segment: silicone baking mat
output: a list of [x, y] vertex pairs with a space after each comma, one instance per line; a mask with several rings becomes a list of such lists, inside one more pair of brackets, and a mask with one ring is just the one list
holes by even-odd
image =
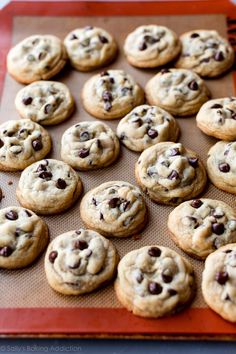
[[[91, 294], [78, 297], [66, 297], [54, 292], [47, 283], [43, 267], [43, 256], [31, 266], [21, 270], [12, 271], [0, 270], [1, 287], [0, 300], [0, 333], [30, 334], [35, 333], [49, 334], [66, 333], [94, 335], [175, 335], [187, 336], [194, 335], [236, 335], [236, 327], [226, 322], [206, 307], [200, 289], [203, 262], [192, 259], [177, 248], [170, 238], [167, 228], [167, 219], [172, 207], [157, 205], [145, 197], [149, 210], [150, 218], [147, 226], [141, 235], [125, 239], [112, 239], [121, 257], [129, 251], [150, 244], [158, 244], [170, 247], [186, 257], [193, 264], [197, 278], [198, 290], [191, 308], [176, 316], [158, 320], [147, 320], [135, 317], [122, 308], [116, 298], [112, 284]], [[6, 50], [24, 38], [32, 34], [53, 34], [63, 39], [69, 31], [75, 28], [90, 25], [103, 27], [114, 34], [120, 49], [119, 56], [109, 68], [122, 69], [129, 73], [144, 87], [149, 78], [155, 74], [158, 70], [141, 70], [131, 67], [127, 62], [122, 52], [122, 48], [125, 36], [138, 25], [154, 23], [167, 26], [180, 34], [192, 29], [217, 29], [223, 36], [227, 37], [227, 24], [225, 14], [206, 14], [138, 16], [114, 16], [112, 10], [108, 16], [102, 16], [102, 8], [97, 14], [91, 3], [81, 3], [76, 17], [66, 13], [64, 4], [59, 15], [55, 17], [55, 10], [59, 4], [54, 4], [54, 9], [46, 4], [27, 4], [28, 9], [21, 7], [22, 3], [13, 3], [11, 9], [5, 9], [11, 13], [11, 26], [7, 28], [7, 16], [4, 21], [6, 27], [4, 31], [5, 41], [1, 40], [2, 50]], [[60, 142], [63, 132], [69, 127], [79, 121], [96, 119], [87, 114], [82, 107], [80, 95], [84, 82], [94, 73], [81, 73], [71, 69], [69, 65], [54, 79], [63, 82], [71, 89], [77, 105], [76, 111], [70, 119], [56, 126], [48, 128], [53, 140], [53, 150], [49, 157], [60, 159]], [[139, 155], [122, 147], [120, 158], [110, 167], [97, 171], [79, 173], [85, 188], [85, 192], [106, 181], [113, 180], [124, 180], [135, 184], [134, 165]], [[216, 140], [201, 133], [196, 126], [195, 117], [178, 119], [181, 129], [180, 142], [198, 153], [204, 162], [206, 162], [207, 152]], [[73, 208], [62, 214], [56, 216], [44, 217], [49, 227], [51, 239], [64, 232], [84, 226], [79, 216], [79, 200]], [[15, 95], [22, 86], [6, 74], [2, 82], [0, 116], [0, 122], [19, 118], [14, 105]], [[12, 205], [19, 205], [14, 194], [21, 173], [0, 173], [0, 185], [3, 190], [4, 198], [0, 204], [1, 208]], [[234, 95], [234, 80], [232, 71], [220, 78], [206, 81], [213, 98]], [[220, 199], [236, 207], [235, 197], [216, 189], [213, 185], [209, 184], [203, 196]], [[115, 130], [119, 120], [105, 122]], [[104, 3], [103, 6], [110, 6], [111, 11], [117, 4]]]

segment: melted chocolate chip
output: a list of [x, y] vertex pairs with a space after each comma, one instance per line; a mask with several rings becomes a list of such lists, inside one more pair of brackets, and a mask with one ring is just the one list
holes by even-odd
[[143, 125], [143, 122], [141, 118], [135, 118], [137, 119], [133, 119], [131, 123], [137, 124], [139, 127]]
[[213, 109], [217, 109], [222, 108], [224, 107], [220, 104], [216, 104], [218, 103], [214, 104], [209, 108]]
[[161, 74], [169, 73], [171, 71], [167, 68], [163, 68], [160, 72], [161, 72]]
[[190, 165], [194, 168], [196, 168], [198, 165], [198, 158], [194, 157], [190, 157], [189, 159], [188, 157], [188, 161]]
[[174, 289], [168, 289], [168, 292], [170, 296], [175, 296], [177, 293], [178, 292]]
[[142, 51], [146, 50], [147, 48], [147, 44], [145, 42], [141, 42], [138, 47], [139, 50]]
[[54, 262], [58, 255], [58, 252], [56, 251], [51, 251], [49, 255], [49, 260], [51, 263], [55, 263]]
[[11, 220], [17, 220], [18, 218], [18, 213], [15, 211], [11, 210], [5, 214], [6, 219]]
[[39, 174], [39, 178], [44, 179], [48, 181], [52, 178], [52, 173], [49, 171], [44, 171]]
[[86, 241], [82, 240], [76, 240], [75, 245], [74, 243], [74, 248], [76, 249], [83, 250], [87, 248], [88, 248], [88, 243]]
[[73, 33], [70, 39], [71, 40], [75, 40], [79, 38], [74, 34]]
[[105, 91], [102, 93], [102, 97], [104, 101], [112, 101], [113, 98], [111, 92], [107, 91]]
[[200, 36], [198, 33], [192, 33], [190, 37], [192, 38], [196, 38]]
[[130, 94], [132, 92], [132, 88], [127, 87], [123, 87], [121, 90], [123, 96]]
[[114, 198], [110, 199], [108, 203], [110, 208], [115, 208], [120, 206], [121, 202], [120, 198]]
[[142, 273], [139, 273], [136, 278], [137, 282], [140, 283], [143, 281], [144, 277]]
[[13, 249], [9, 246], [3, 246], [5, 247], [1, 247], [0, 250], [0, 256], [7, 257], [8, 257], [13, 253]]
[[47, 114], [51, 113], [52, 111], [53, 106], [50, 104], [46, 104], [44, 108], [44, 113]]
[[163, 289], [161, 285], [158, 283], [154, 282], [150, 282], [148, 286], [148, 289], [151, 294], [156, 295], [160, 294], [161, 293]]
[[100, 217], [99, 215], [100, 220], [104, 220], [104, 217], [102, 213], [100, 211]]
[[35, 151], [40, 151], [43, 147], [42, 141], [41, 138], [38, 138], [32, 141], [32, 146]]
[[223, 285], [227, 282], [229, 278], [228, 273], [224, 271], [219, 271], [221, 272], [217, 272], [215, 276], [215, 280], [221, 285]]
[[89, 154], [89, 149], [83, 148], [80, 150], [79, 149], [78, 156], [81, 158], [86, 158]]
[[225, 59], [224, 56], [224, 55], [222, 51], [220, 51], [216, 53], [214, 57], [215, 61], [223, 61]]
[[161, 249], [157, 247], [151, 247], [150, 249], [149, 247], [148, 254], [152, 257], [159, 257], [161, 254]]
[[32, 216], [32, 213], [25, 209], [25, 212], [29, 218], [30, 217]]
[[0, 147], [1, 149], [4, 145], [4, 143], [2, 139], [0, 139]]
[[225, 298], [226, 301], [231, 301], [231, 299], [229, 295], [227, 294]]
[[195, 199], [197, 200], [193, 200], [190, 204], [192, 207], [197, 209], [204, 203], [199, 199]]
[[97, 206], [97, 202], [95, 198], [93, 196], [92, 200], [92, 204], [96, 206]]
[[36, 172], [46, 171], [47, 170], [46, 165], [40, 164], [39, 165], [37, 168]]
[[99, 38], [100, 42], [104, 44], [109, 42], [109, 41], [105, 36], [99, 35]]
[[76, 262], [72, 267], [70, 264], [69, 268], [71, 269], [75, 269], [79, 268], [80, 264], [81, 264], [81, 260], [79, 258], [78, 262]]
[[80, 133], [80, 141], [82, 142], [90, 140], [90, 136], [89, 132], [85, 131], [84, 131]]
[[59, 189], [65, 189], [67, 186], [67, 184], [64, 179], [59, 178], [56, 183], [56, 187]]
[[171, 275], [167, 275], [169, 274], [162, 273], [162, 278], [165, 283], [169, 283], [172, 282], [173, 278], [173, 276]]
[[223, 234], [225, 230], [224, 225], [225, 224], [219, 223], [213, 223], [211, 227], [212, 227], [212, 232], [218, 235], [219, 235]]
[[179, 175], [177, 171], [174, 170], [173, 169], [168, 177], [168, 179], [173, 180], [174, 179], [178, 179], [179, 177]]
[[190, 90], [194, 90], [194, 91], [198, 90], [199, 87], [196, 81], [194, 80], [192, 80], [188, 85], [188, 86]]
[[227, 163], [222, 163], [218, 165], [218, 167], [221, 172], [226, 173], [230, 171], [230, 165]]
[[151, 139], [155, 139], [158, 135], [158, 132], [154, 129], [150, 128], [152, 129], [149, 129], [147, 133], [148, 135]]
[[111, 102], [107, 101], [106, 101], [104, 105], [104, 109], [107, 111], [111, 111], [109, 110], [113, 107], [112, 106]]
[[180, 155], [180, 152], [178, 148], [174, 148], [170, 150], [170, 156], [175, 156]]
[[227, 254], [232, 252], [232, 250], [230, 249], [227, 250], [223, 252]]
[[33, 99], [32, 97], [25, 97], [27, 98], [23, 98], [22, 101], [24, 105], [30, 105], [32, 103]]
[[47, 54], [46, 52], [40, 52], [38, 56], [38, 59], [41, 60], [45, 58]]

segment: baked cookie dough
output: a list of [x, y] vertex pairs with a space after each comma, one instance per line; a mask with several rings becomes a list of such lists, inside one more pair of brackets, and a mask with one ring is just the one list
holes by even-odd
[[114, 119], [121, 118], [133, 109], [134, 107], [144, 103], [144, 93], [141, 87], [135, 82], [133, 78], [122, 70], [109, 70], [93, 76], [85, 83], [82, 92], [82, 101], [86, 111], [97, 118], [104, 119]]
[[224, 98], [220, 98], [208, 101], [201, 107], [196, 117], [197, 126], [206, 134], [222, 140], [236, 140], [236, 97], [228, 97]]
[[78, 295], [91, 292], [110, 280], [114, 276], [119, 258], [118, 254], [113, 243], [96, 232], [91, 230], [86, 230], [82, 229], [67, 232], [55, 238], [49, 245], [45, 258], [45, 268], [46, 276], [50, 286], [55, 290], [60, 293], [68, 295]]
[[67, 164], [61, 161], [50, 159], [39, 161], [29, 166], [22, 172], [16, 192], [17, 198], [22, 206], [30, 209], [39, 214], [48, 215], [59, 213], [69, 208], [79, 197], [82, 191], [82, 183], [77, 173]]
[[118, 50], [117, 45], [114, 39], [110, 33], [101, 28], [91, 26], [87, 26], [83, 28], [78, 28], [70, 32], [66, 37], [64, 41], [68, 56], [70, 60], [72, 66], [76, 69], [80, 71], [91, 71], [100, 67], [107, 65], [114, 59], [116, 55]]
[[226, 245], [220, 248], [208, 256], [205, 263], [205, 268], [203, 272], [202, 287], [202, 291], [204, 299], [210, 308], [226, 320], [233, 322], [236, 322], [236, 290], [235, 286], [236, 278], [236, 243]]
[[67, 57], [66, 51], [64, 46], [60, 39], [52, 35], [33, 35], [26, 38], [20, 42], [10, 50], [7, 56], [7, 68], [10, 75], [16, 80], [24, 84], [28, 84], [40, 80], [47, 80], [59, 73], [66, 63]]
[[236, 194], [236, 164], [235, 166], [236, 160], [236, 142], [219, 141], [209, 150], [208, 155], [207, 166], [207, 170], [209, 178], [214, 185], [218, 188], [229, 193]]
[[151, 317], [155, 318], [160, 317], [178, 312], [188, 305], [192, 299], [195, 293], [195, 285], [193, 269], [190, 263], [184, 258], [174, 251], [166, 247], [160, 246], [146, 246], [130, 252], [122, 258], [118, 266], [118, 276], [115, 282], [115, 289], [117, 297], [124, 307], [133, 312], [133, 314], [144, 317]]
[[166, 110], [170, 113], [177, 116], [189, 116], [197, 113], [200, 108], [210, 97], [210, 93], [204, 82], [197, 74], [190, 70], [182, 69], [162, 69], [161, 71], [148, 81], [145, 91], [147, 100], [149, 104], [158, 106]]
[[120, 149], [119, 141], [115, 134], [110, 127], [101, 122], [87, 121], [78, 123], [66, 130], [62, 137], [61, 146], [61, 159], [74, 168], [80, 170], [91, 170], [106, 167], [115, 161], [119, 155]]
[[134, 31], [129, 34], [126, 39], [124, 45], [124, 51], [128, 61], [131, 65], [142, 68], [149, 68], [161, 66], [166, 64], [176, 58], [181, 50], [181, 44], [175, 32], [166, 27], [152, 24], [153, 25], [145, 25], [137, 27]]
[[223, 245], [236, 242], [236, 211], [222, 201], [202, 198], [189, 201], [183, 203], [174, 209], [170, 214], [168, 220], [168, 226], [173, 240], [183, 251], [196, 258], [204, 259], [211, 253]]
[[10, 120], [0, 125], [0, 171], [17, 171], [22, 170], [31, 164], [45, 157], [51, 149], [51, 139], [49, 133], [44, 128], [28, 119], [22, 119], [20, 120]]
[[145, 193], [154, 201], [161, 204], [173, 205], [174, 206], [179, 204], [186, 200], [193, 198], [200, 194], [203, 190], [206, 184], [207, 179], [205, 170], [203, 164], [196, 153], [186, 148], [180, 143], [164, 142], [155, 145], [143, 151], [136, 164], [135, 170], [136, 180]]
[[156, 106], [142, 105], [135, 108], [122, 119], [119, 123], [117, 127], [117, 134], [121, 142], [129, 149], [134, 151], [141, 152], [147, 148], [160, 142], [167, 141], [176, 141], [179, 135], [179, 126], [176, 120], [167, 112]]
[[30, 264], [40, 255], [47, 245], [49, 239], [47, 226], [43, 220], [30, 210], [15, 206], [11, 206], [0, 210], [0, 268], [13, 269], [25, 267]]
[[147, 209], [139, 188], [127, 182], [121, 181], [109, 181], [111, 182], [106, 182], [86, 193], [81, 202], [80, 209], [81, 218], [86, 226], [98, 232], [107, 237], [127, 237], [138, 233], [145, 227], [147, 220]]
[[37, 81], [21, 89], [18, 93], [15, 100], [15, 105], [17, 110], [21, 117], [30, 119], [42, 125], [52, 125], [57, 124], [63, 121], [69, 117], [74, 110], [74, 100], [67, 86], [62, 83], [53, 81]]
[[217, 31], [209, 30], [195, 30], [182, 34], [180, 38], [182, 45], [182, 52], [176, 64], [176, 67], [181, 68], [191, 69], [200, 75], [204, 77], [214, 77], [219, 75], [225, 72], [233, 65], [234, 61], [234, 51], [232, 47], [227, 40], [220, 36]]

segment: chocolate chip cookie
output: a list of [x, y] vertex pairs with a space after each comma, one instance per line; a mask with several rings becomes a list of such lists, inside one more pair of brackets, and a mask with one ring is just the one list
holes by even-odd
[[196, 117], [197, 125], [205, 134], [209, 135], [222, 140], [236, 140], [236, 97], [227, 97], [225, 98], [220, 98], [208, 101], [201, 107]]
[[106, 167], [116, 160], [119, 154], [120, 148], [119, 141], [112, 129], [104, 123], [99, 122], [83, 121], [85, 122], [78, 123], [66, 130], [62, 137], [61, 146], [61, 155], [62, 159], [74, 168], [80, 170], [91, 170]]
[[0, 268], [12, 269], [25, 267], [33, 262], [42, 252], [45, 248], [48, 242], [48, 230], [47, 226], [43, 220], [30, 210], [15, 206], [11, 206], [0, 210]]
[[64, 41], [65, 46], [72, 66], [76, 69], [80, 71], [91, 71], [98, 68], [109, 64], [115, 57], [117, 53], [117, 45], [112, 35], [103, 29], [101, 28], [91, 26], [87, 26], [83, 28], [78, 28], [70, 32], [66, 37]]
[[70, 231], [55, 238], [49, 245], [45, 258], [45, 268], [46, 276], [50, 286], [55, 290], [60, 293], [68, 295], [78, 295], [91, 292], [110, 280], [114, 276], [119, 258], [118, 254], [113, 243], [96, 232], [91, 230], [81, 229], [74, 231]]
[[148, 82], [145, 90], [148, 103], [152, 105], [156, 105], [166, 110], [170, 113], [177, 116], [189, 116], [197, 113], [200, 108], [210, 97], [210, 92], [202, 79], [197, 74], [190, 70], [182, 69], [163, 69], [151, 79]]
[[130, 252], [122, 258], [118, 266], [118, 276], [115, 285], [116, 294], [121, 304], [134, 314], [139, 316], [156, 318], [172, 314], [181, 310], [191, 302], [195, 292], [195, 285], [193, 269], [190, 263], [184, 258], [174, 251], [166, 247], [160, 246], [146, 246]]
[[208, 151], [207, 170], [209, 178], [214, 185], [218, 188], [227, 192], [234, 194], [236, 194], [236, 172], [235, 168], [236, 154], [236, 142], [219, 141]]
[[34, 211], [37, 213], [45, 215], [56, 214], [68, 209], [78, 198], [82, 191], [82, 183], [77, 173], [67, 164], [61, 161], [50, 159], [39, 161], [29, 166], [22, 172], [16, 192], [17, 198], [21, 205]]
[[139, 158], [135, 168], [135, 173], [137, 182], [148, 196], [157, 203], [171, 205], [175, 206], [186, 200], [193, 198], [200, 194], [203, 190], [206, 184], [207, 179], [205, 170], [203, 165], [196, 153], [186, 148], [181, 143], [163, 142], [155, 145], [143, 151]]
[[5, 171], [17, 171], [22, 170], [31, 164], [45, 157], [51, 149], [51, 139], [49, 133], [44, 128], [28, 119], [23, 119], [19, 120], [10, 120], [0, 125], [0, 170]]
[[20, 42], [10, 50], [7, 56], [7, 68], [10, 75], [16, 80], [24, 84], [28, 84], [40, 80], [47, 80], [56, 75], [65, 65], [67, 58], [66, 50], [60, 39], [52, 35], [33, 35], [26, 38]]
[[154, 25], [145, 25], [137, 27], [134, 31], [129, 34], [126, 39], [124, 45], [124, 51], [128, 61], [132, 65], [138, 67], [145, 68], [149, 68], [161, 66], [166, 64], [176, 58], [181, 50], [181, 44], [175, 32], [166, 27], [152, 24]]
[[120, 181], [109, 181], [111, 182], [106, 182], [88, 192], [83, 198], [80, 205], [80, 211], [81, 217], [86, 226], [98, 232], [107, 237], [127, 237], [138, 233], [145, 227], [147, 220], [147, 209], [143, 198], [139, 189], [128, 182]]
[[142, 105], [135, 108], [122, 119], [119, 123], [117, 127], [117, 134], [121, 142], [129, 149], [134, 151], [141, 152], [147, 148], [160, 142], [167, 141], [176, 141], [179, 135], [179, 126], [176, 120], [167, 112], [156, 106]]
[[173, 241], [185, 252], [196, 258], [204, 259], [211, 253], [220, 247], [227, 244], [236, 242], [236, 211], [222, 201], [202, 198], [189, 201], [183, 203], [177, 207], [170, 213], [168, 221], [168, 227], [171, 233]]
[[208, 30], [195, 30], [183, 34], [180, 38], [182, 45], [182, 52], [176, 64], [176, 67], [181, 68], [191, 69], [200, 75], [204, 77], [215, 77], [223, 73], [229, 69], [233, 65], [234, 59], [234, 51], [228, 41], [219, 35], [218, 31]]
[[84, 107], [86, 111], [97, 118], [104, 119], [114, 119], [121, 118], [129, 112], [136, 106], [141, 105], [144, 101], [144, 93], [141, 87], [135, 82], [133, 78], [122, 70], [109, 70], [93, 76], [85, 83], [82, 92], [82, 99]]
[[69, 117], [74, 110], [74, 100], [67, 86], [62, 83], [58, 82], [50, 81], [37, 81], [21, 89], [18, 93], [15, 100], [15, 105], [18, 112], [23, 118], [28, 118], [42, 125], [52, 125], [57, 124], [63, 121]]
[[222, 317], [227, 320], [232, 322], [236, 322], [236, 293], [235, 289], [236, 275], [236, 244], [234, 243], [222, 247], [217, 250], [208, 256], [205, 263], [205, 268], [203, 272], [202, 287], [202, 291], [204, 299], [210, 308]]

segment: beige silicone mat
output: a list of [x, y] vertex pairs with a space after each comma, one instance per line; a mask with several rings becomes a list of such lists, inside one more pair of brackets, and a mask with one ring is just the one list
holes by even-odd
[[[18, 17], [14, 18], [14, 25], [12, 43], [14, 44], [32, 34], [54, 34], [63, 39], [67, 33], [77, 27], [88, 25], [100, 26], [112, 32], [115, 36], [121, 49], [126, 35], [138, 25], [154, 23], [170, 27], [179, 34], [192, 29], [217, 29], [222, 35], [226, 37], [226, 26], [225, 15], [195, 15], [194, 16], [122, 17]], [[47, 284], [44, 273], [43, 256], [35, 263], [26, 269], [14, 271], [0, 270], [1, 287], [0, 298], [0, 307], [116, 307], [120, 306], [115, 296], [112, 285], [88, 295], [77, 297], [68, 297], [55, 293]], [[113, 239], [121, 257], [131, 250], [145, 245], [156, 244], [168, 246], [183, 254], [170, 239], [167, 228], [167, 220], [171, 207], [157, 205], [146, 198], [150, 213], [150, 220], [140, 239], [131, 238], [121, 240]], [[63, 132], [69, 127], [79, 121], [96, 119], [91, 117], [83, 110], [79, 96], [84, 82], [93, 74], [76, 72], [68, 67], [55, 79], [67, 84], [74, 95], [77, 105], [77, 110], [69, 120], [61, 124], [48, 129], [53, 139], [53, 150], [50, 157], [60, 159], [60, 140]], [[135, 184], [134, 173], [134, 165], [139, 155], [131, 152], [123, 147], [119, 160], [113, 166], [98, 171], [80, 173], [86, 191], [106, 181], [119, 179], [128, 181]], [[214, 140], [202, 134], [196, 126], [194, 118], [178, 119], [181, 129], [180, 142], [199, 153], [205, 163], [207, 152]], [[79, 213], [79, 201], [73, 208], [61, 215], [44, 218], [49, 226], [51, 238], [69, 230], [78, 228], [82, 226]], [[0, 121], [19, 118], [14, 106], [14, 98], [21, 85], [17, 83], [7, 75], [5, 81], [0, 110]], [[20, 174], [6, 173], [0, 173], [0, 184], [5, 196], [0, 205], [2, 207], [18, 204], [15, 197], [15, 191]], [[222, 78], [215, 80], [208, 80], [207, 84], [211, 90], [213, 98], [234, 94], [232, 74], [228, 74]], [[128, 65], [122, 52], [112, 66], [112, 68], [121, 68], [132, 74], [143, 87], [149, 78], [153, 76], [155, 70], [150, 71], [138, 70]], [[192, 263], [196, 272], [199, 287], [196, 298], [192, 306], [197, 307], [205, 307], [201, 294], [200, 286], [203, 263], [186, 256]], [[220, 191], [210, 184], [204, 196], [223, 200], [231, 205], [235, 205], [235, 197]], [[114, 130], [118, 124], [118, 120], [108, 123]], [[8, 186], [9, 181], [14, 183]]]

